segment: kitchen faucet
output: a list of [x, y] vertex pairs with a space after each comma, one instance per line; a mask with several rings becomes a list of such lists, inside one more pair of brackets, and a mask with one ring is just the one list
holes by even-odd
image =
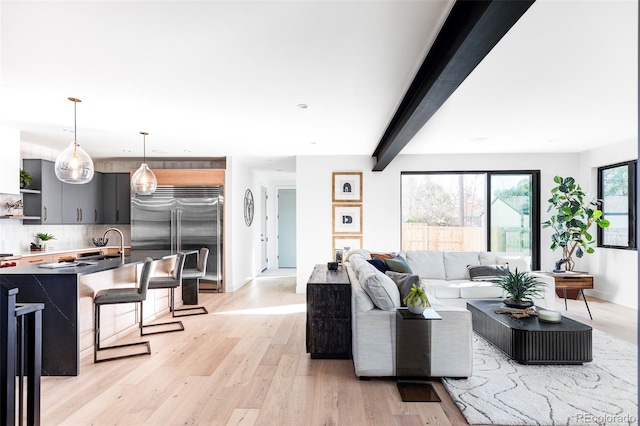
[[122, 232], [122, 231], [117, 228], [109, 228], [104, 232], [103, 236], [103, 240], [105, 239], [107, 235], [110, 231], [114, 231], [118, 233], [120, 237], [120, 244], [119, 251], [121, 263], [124, 264], [125, 262], [124, 240], [124, 236]]

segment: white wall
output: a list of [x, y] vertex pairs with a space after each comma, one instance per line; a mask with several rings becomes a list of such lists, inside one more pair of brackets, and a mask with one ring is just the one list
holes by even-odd
[[0, 194], [19, 194], [19, 174], [21, 166], [20, 157], [20, 131], [16, 129], [12, 129], [4, 127], [0, 127], [0, 140], [2, 143], [2, 154], [0, 162]]
[[[363, 244], [365, 248], [381, 251], [399, 251], [401, 242], [401, 227], [400, 172], [409, 171], [541, 170], [541, 220], [546, 220], [549, 216], [546, 212], [546, 200], [553, 185], [553, 178], [556, 174], [577, 176], [580, 163], [578, 154], [494, 154], [476, 155], [443, 155], [399, 156], [382, 172], [372, 172], [373, 160], [368, 156], [302, 156], [297, 158], [297, 195], [298, 233], [297, 254], [298, 258], [297, 291], [304, 292], [307, 280], [314, 266], [329, 261], [332, 255], [331, 188], [332, 171], [363, 171]], [[541, 267], [549, 270], [560, 255], [549, 250], [551, 230], [542, 229]]]
[[[594, 275], [594, 290], [586, 292], [594, 296], [618, 304], [638, 309], [638, 250], [626, 250], [602, 248], [597, 248], [594, 254], [584, 256], [579, 265], [580, 269], [588, 271]], [[597, 195], [597, 168], [638, 158], [638, 140], [629, 140], [585, 152], [580, 155], [580, 169], [579, 182], [586, 192], [593, 195]]]
[[[261, 183], [255, 172], [238, 157], [228, 157], [227, 161], [225, 197], [225, 209], [226, 253], [225, 268], [226, 292], [236, 291], [260, 273], [261, 268], [260, 227], [258, 222], [262, 214], [262, 208], [260, 204], [260, 193]], [[254, 197], [255, 210], [253, 223], [249, 228], [246, 224], [244, 218], [244, 197], [247, 189], [251, 189]]]

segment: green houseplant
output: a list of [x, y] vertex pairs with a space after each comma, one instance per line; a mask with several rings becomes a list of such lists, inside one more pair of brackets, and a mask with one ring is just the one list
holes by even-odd
[[516, 267], [515, 272], [511, 272], [499, 280], [496, 285], [510, 296], [504, 300], [504, 304], [510, 307], [519, 308], [524, 308], [534, 306], [531, 297], [539, 296], [543, 294], [545, 285], [534, 276], [526, 272], [519, 272]]
[[55, 237], [53, 234], [43, 233], [36, 233], [36, 238], [42, 242], [41, 247], [42, 250], [47, 251], [48, 241], [55, 239]]
[[563, 251], [562, 258], [557, 264], [556, 271], [563, 262], [567, 271], [573, 271], [575, 264], [573, 256], [580, 258], [586, 253], [594, 253], [594, 248], [590, 246], [595, 242], [592, 235], [587, 231], [594, 223], [603, 229], [610, 225], [609, 221], [604, 219], [602, 211], [598, 209], [599, 200], [590, 198], [575, 181], [572, 177], [563, 178], [555, 175], [554, 182], [559, 185], [551, 189], [552, 197], [548, 200], [549, 204], [548, 211], [554, 211], [549, 220], [542, 223], [544, 228], [552, 227], [554, 231], [551, 237], [552, 241], [550, 248], [554, 250], [561, 246]]
[[32, 175], [28, 172], [22, 169], [20, 171], [20, 188], [24, 188], [29, 186], [31, 183], [33, 179]]
[[405, 297], [403, 301], [407, 306], [410, 312], [417, 314], [421, 314], [425, 308], [430, 306], [424, 289], [413, 284], [411, 289]]

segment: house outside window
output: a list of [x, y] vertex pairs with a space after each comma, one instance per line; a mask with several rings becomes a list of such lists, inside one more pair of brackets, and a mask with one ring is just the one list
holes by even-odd
[[636, 178], [637, 160], [610, 165], [598, 168], [598, 197], [602, 203], [601, 208], [604, 216], [611, 224], [606, 228], [598, 228], [598, 247], [625, 249], [637, 249], [636, 207], [637, 203], [636, 194]]

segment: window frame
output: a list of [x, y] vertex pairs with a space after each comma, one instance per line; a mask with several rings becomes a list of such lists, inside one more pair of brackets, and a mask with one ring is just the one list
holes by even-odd
[[[539, 270], [541, 261], [541, 217], [540, 170], [467, 170], [457, 171], [445, 170], [441, 171], [434, 170], [430, 171], [402, 171], [400, 182], [400, 210], [402, 214], [402, 175], [409, 175], [460, 174], [486, 174], [485, 197], [486, 227], [487, 225], [486, 245], [487, 251], [490, 251], [491, 243], [491, 233], [490, 229], [491, 219], [491, 175], [510, 175], [527, 174], [531, 175], [532, 208], [531, 215], [532, 232], [531, 237], [532, 241], [531, 246], [531, 266], [532, 270]], [[402, 241], [402, 217], [400, 223], [401, 232], [400, 241]]]
[[597, 226], [597, 248], [605, 248], [625, 250], [637, 250], [637, 195], [636, 191], [637, 185], [637, 159], [598, 167], [597, 172], [597, 194], [598, 200], [602, 202], [601, 209], [604, 213], [604, 218], [607, 219], [604, 203], [603, 172], [607, 170], [624, 166], [628, 166], [628, 231], [629, 235], [628, 240], [628, 244], [624, 246], [620, 245], [616, 245], [604, 244], [604, 229]]

